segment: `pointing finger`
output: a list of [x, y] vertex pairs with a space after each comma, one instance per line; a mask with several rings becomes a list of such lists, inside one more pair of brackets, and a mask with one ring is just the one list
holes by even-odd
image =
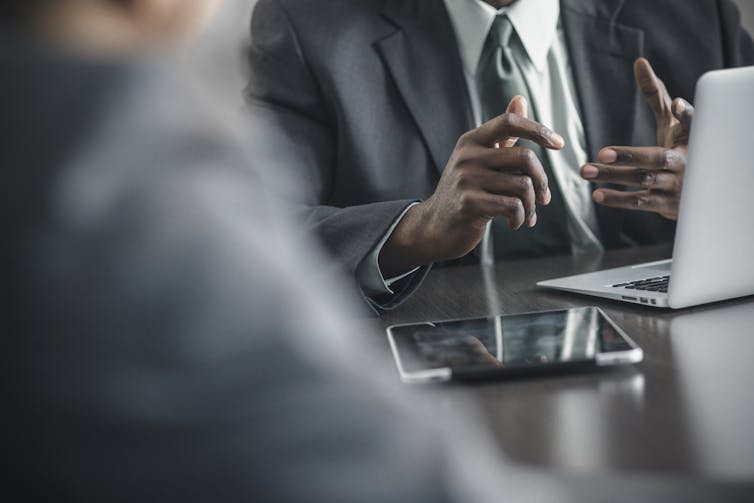
[[685, 156], [677, 150], [660, 147], [634, 147], [615, 146], [602, 149], [598, 155], [599, 161], [604, 164], [615, 164], [615, 163], [640, 167], [677, 171], [681, 169], [685, 166]]
[[668, 171], [630, 166], [614, 165], [589, 164], [582, 167], [581, 173], [584, 178], [595, 182], [616, 184], [631, 187], [640, 187], [653, 190], [660, 190], [670, 192], [679, 190], [680, 182], [678, 174]]
[[566, 146], [563, 138], [546, 126], [516, 114], [506, 113], [492, 119], [470, 133], [470, 139], [488, 147], [492, 147], [503, 139], [511, 137], [518, 137], [530, 140], [546, 148], [558, 150]]

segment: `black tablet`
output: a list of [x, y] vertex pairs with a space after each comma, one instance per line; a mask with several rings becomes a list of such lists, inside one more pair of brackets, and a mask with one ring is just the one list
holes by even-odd
[[484, 318], [390, 326], [387, 330], [389, 341], [402, 380], [406, 382], [431, 382], [521, 375], [609, 365], [638, 363], [644, 358], [642, 350], [596, 306], [561, 310], [508, 315]]

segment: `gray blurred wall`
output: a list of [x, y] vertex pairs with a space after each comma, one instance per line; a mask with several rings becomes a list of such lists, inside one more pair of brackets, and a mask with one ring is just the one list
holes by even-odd
[[243, 105], [242, 92], [246, 79], [244, 56], [244, 50], [248, 39], [251, 14], [253, 7], [257, 0], [225, 0], [217, 16], [213, 19], [205, 33], [195, 42], [190, 52], [198, 64], [198, 69], [202, 82], [212, 89], [214, 95], [221, 95], [228, 104], [240, 109]]
[[754, 35], [754, 0], [734, 0], [738, 5], [741, 11], [743, 25], [746, 27], [750, 34]]

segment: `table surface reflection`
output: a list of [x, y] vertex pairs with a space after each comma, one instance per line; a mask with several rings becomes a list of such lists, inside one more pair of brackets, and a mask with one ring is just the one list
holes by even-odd
[[598, 305], [644, 349], [644, 361], [639, 365], [587, 373], [460, 385], [426, 386], [424, 392], [437, 395], [444, 403], [471, 398], [479, 403], [502, 450], [515, 462], [582, 473], [635, 472], [664, 473], [725, 481], [754, 482], [754, 297], [677, 311], [665, 310], [541, 289], [534, 284], [539, 280], [670, 257], [670, 247], [655, 247], [611, 252], [598, 256], [576, 258], [564, 257], [506, 262], [487, 269], [477, 266], [433, 270], [415, 296], [398, 309], [382, 314], [383, 325], [464, 318], [592, 305]]

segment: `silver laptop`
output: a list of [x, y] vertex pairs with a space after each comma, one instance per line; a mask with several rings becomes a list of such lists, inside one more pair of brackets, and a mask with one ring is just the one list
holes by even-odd
[[716, 71], [705, 74], [698, 83], [695, 102], [696, 110], [693, 124], [672, 260], [642, 264], [539, 282], [539, 286], [659, 307], [676, 309], [754, 294], [754, 66], [740, 69]]

